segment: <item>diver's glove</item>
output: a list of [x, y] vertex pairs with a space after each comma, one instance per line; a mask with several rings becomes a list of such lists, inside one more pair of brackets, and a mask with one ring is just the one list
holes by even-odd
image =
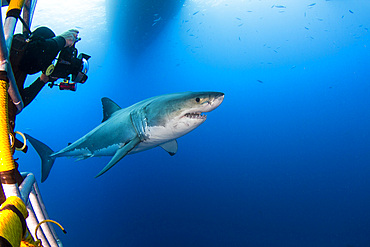
[[55, 77], [48, 76], [43, 72], [40, 76], [40, 81], [41, 81], [45, 84], [49, 82], [53, 82], [57, 80], [59, 78]]
[[76, 42], [79, 31], [75, 29], [71, 29], [67, 31], [66, 31], [59, 35], [60, 36], [64, 38], [66, 42], [65, 47], [70, 47]]
[[49, 83], [49, 76], [45, 75], [47, 74], [42, 73], [40, 76], [40, 81], [42, 81], [45, 85], [48, 81]]

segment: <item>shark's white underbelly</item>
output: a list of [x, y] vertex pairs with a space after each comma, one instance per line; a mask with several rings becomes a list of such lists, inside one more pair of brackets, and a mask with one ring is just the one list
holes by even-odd
[[164, 142], [143, 141], [145, 142], [142, 142], [136, 146], [133, 150], [128, 153], [131, 154], [132, 154], [140, 152], [156, 147]]
[[[86, 148], [84, 149], [77, 149], [66, 152], [56, 156], [71, 156], [80, 159], [84, 159], [92, 157], [107, 156], [113, 156], [119, 148], [123, 146], [125, 144], [114, 144], [107, 147], [97, 150], [91, 151]], [[138, 145], [132, 150], [127, 154], [130, 154], [137, 153], [143, 151], [153, 148], [163, 143], [164, 142], [143, 141], [145, 142], [142, 142]]]
[[91, 157], [106, 156], [113, 156], [121, 145], [117, 144], [113, 144], [115, 145], [111, 145], [104, 148], [92, 151], [87, 148], [80, 149], [76, 149], [65, 152], [56, 155], [54, 155], [58, 157], [67, 156], [65, 157], [70, 156], [75, 157], [79, 159], [83, 159]]

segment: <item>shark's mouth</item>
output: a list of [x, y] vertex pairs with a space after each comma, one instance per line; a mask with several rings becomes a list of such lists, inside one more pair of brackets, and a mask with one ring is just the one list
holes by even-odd
[[200, 112], [195, 112], [193, 113], [187, 113], [186, 112], [185, 117], [195, 119], [206, 119], [207, 116], [203, 114]]

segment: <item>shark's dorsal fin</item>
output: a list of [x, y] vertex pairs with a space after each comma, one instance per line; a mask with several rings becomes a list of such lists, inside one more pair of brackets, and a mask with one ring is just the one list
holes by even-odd
[[117, 111], [121, 109], [121, 107], [119, 106], [114, 102], [110, 99], [106, 97], [104, 97], [100, 100], [102, 101], [103, 111], [103, 118], [102, 122], [106, 121], [108, 119]]
[[160, 145], [160, 147], [161, 147], [166, 151], [172, 156], [175, 155], [178, 149], [178, 145], [176, 140], [171, 140], [173, 141], [167, 142], [165, 143]]

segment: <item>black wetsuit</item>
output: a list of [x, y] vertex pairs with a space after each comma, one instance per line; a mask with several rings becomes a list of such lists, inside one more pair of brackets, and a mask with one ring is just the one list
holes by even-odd
[[[44, 82], [40, 80], [40, 77], [25, 89], [24, 86], [25, 80], [28, 74], [32, 74], [43, 71], [50, 65], [57, 55], [64, 47], [66, 42], [64, 38], [58, 36], [50, 39], [38, 39], [30, 42], [23, 57], [18, 63], [14, 63], [14, 58], [10, 55], [10, 60], [17, 85], [25, 107], [31, 103], [44, 86]], [[10, 127], [10, 132], [14, 134], [16, 113], [17, 112], [17, 108], [8, 96], [8, 112]], [[0, 187], [0, 206], [5, 200], [1, 186]], [[16, 168], [16, 177], [19, 185], [23, 180]], [[16, 141], [15, 146], [18, 147], [22, 147], [23, 143]], [[19, 165], [15, 162], [17, 167]]]
[[40, 39], [30, 42], [22, 59], [18, 64], [14, 64], [12, 56], [10, 56], [10, 60], [18, 88], [24, 103], [25, 107], [35, 98], [44, 85], [44, 83], [38, 79], [28, 87], [24, 89], [24, 84], [27, 74], [32, 74], [37, 73], [41, 71], [45, 71], [65, 45], [66, 42], [64, 38], [59, 36], [49, 39]]

